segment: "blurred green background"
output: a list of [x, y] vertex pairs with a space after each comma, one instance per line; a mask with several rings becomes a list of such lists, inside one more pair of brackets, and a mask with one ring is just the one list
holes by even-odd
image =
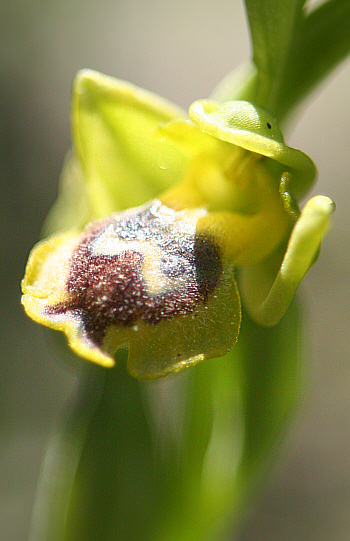
[[[6, 541], [26, 541], [38, 474], [48, 436], [75, 385], [74, 370], [68, 368], [51, 348], [48, 333], [25, 317], [19, 303], [20, 293], [19, 285], [29, 251], [38, 238], [44, 217], [57, 195], [57, 182], [65, 153], [70, 144], [69, 107], [71, 82], [77, 69], [88, 67], [124, 79], [159, 93], [186, 108], [194, 99], [206, 97], [225, 74], [249, 56], [249, 37], [241, 0], [145, 0], [112, 1], [54, 0], [3, 0], [1, 4], [0, 31], [0, 78], [1, 84], [0, 125], [1, 266], [2, 280], [0, 400], [0, 539]], [[338, 203], [333, 227], [324, 244], [320, 259], [305, 280], [301, 292], [306, 320], [305, 331], [307, 336], [306, 381], [303, 402], [285, 441], [279, 462], [267, 488], [242, 531], [239, 541], [330, 541], [343, 541], [350, 537], [350, 410], [349, 313], [350, 299], [349, 276], [350, 267], [349, 188], [350, 164], [350, 65], [349, 61], [338, 68], [331, 78], [309, 100], [298, 116], [298, 122], [287, 138], [289, 144], [301, 149], [313, 158], [319, 168], [319, 182], [314, 192], [329, 195]]]

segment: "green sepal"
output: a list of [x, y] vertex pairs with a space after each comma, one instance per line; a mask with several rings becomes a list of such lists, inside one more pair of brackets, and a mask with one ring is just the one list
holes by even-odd
[[142, 204], [156, 196], [179, 179], [187, 162], [183, 154], [165, 141], [161, 143], [154, 134], [160, 123], [165, 123], [175, 118], [186, 116], [182, 110], [154, 94], [123, 81], [89, 70], [83, 70], [77, 74], [73, 85], [72, 102], [73, 148], [82, 169], [92, 215], [91, 219], [98, 218], [116, 211]]

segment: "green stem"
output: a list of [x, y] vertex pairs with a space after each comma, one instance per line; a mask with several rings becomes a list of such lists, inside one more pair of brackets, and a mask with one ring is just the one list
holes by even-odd
[[126, 351], [119, 353], [116, 367], [105, 372], [105, 383], [100, 402], [92, 417], [77, 468], [71, 498], [64, 541], [95, 541], [100, 538], [106, 541], [118, 541], [151, 540], [153, 527], [157, 512], [157, 487], [153, 456], [153, 444], [143, 406], [139, 383], [128, 374], [125, 367]]

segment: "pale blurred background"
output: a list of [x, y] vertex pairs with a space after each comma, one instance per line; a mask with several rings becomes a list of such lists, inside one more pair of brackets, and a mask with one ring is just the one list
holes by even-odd
[[[249, 56], [249, 38], [241, 0], [130, 0], [126, 1], [40, 0], [1, 0], [0, 47], [1, 110], [0, 143], [2, 282], [5, 286], [1, 294], [0, 443], [0, 539], [4, 541], [27, 541], [30, 515], [40, 466], [49, 433], [74, 386], [74, 376], [49, 348], [46, 332], [25, 317], [19, 304], [20, 295], [19, 284], [29, 250], [37, 240], [43, 220], [57, 194], [57, 182], [64, 155], [70, 144], [69, 107], [71, 82], [77, 69], [88, 67], [130, 81], [159, 93], [185, 107], [195, 99], [206, 97], [225, 74]], [[243, 529], [239, 541], [345, 541], [350, 539], [350, 404], [349, 305], [350, 236], [349, 219], [350, 193], [350, 65], [348, 61], [342, 65], [308, 102], [288, 140], [291, 145], [302, 149], [313, 158], [319, 168], [319, 182], [315, 192], [329, 195], [338, 203], [333, 227], [324, 244], [320, 259], [306, 279], [302, 288], [308, 339], [306, 362], [307, 381], [302, 406], [286, 439], [281, 457], [270, 483]]]

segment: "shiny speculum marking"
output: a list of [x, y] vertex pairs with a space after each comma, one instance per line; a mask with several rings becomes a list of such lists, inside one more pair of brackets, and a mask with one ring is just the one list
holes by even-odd
[[140, 320], [151, 325], [193, 312], [198, 304], [205, 304], [218, 283], [222, 272], [222, 263], [219, 249], [213, 239], [202, 233], [196, 233], [197, 216], [190, 217], [166, 207], [156, 200], [146, 206], [120, 215], [115, 215], [106, 220], [88, 227], [72, 256], [67, 287], [69, 300], [46, 309], [52, 315], [69, 311], [81, 318], [86, 332], [94, 343], [101, 344], [107, 329], [112, 325], [130, 327]]

